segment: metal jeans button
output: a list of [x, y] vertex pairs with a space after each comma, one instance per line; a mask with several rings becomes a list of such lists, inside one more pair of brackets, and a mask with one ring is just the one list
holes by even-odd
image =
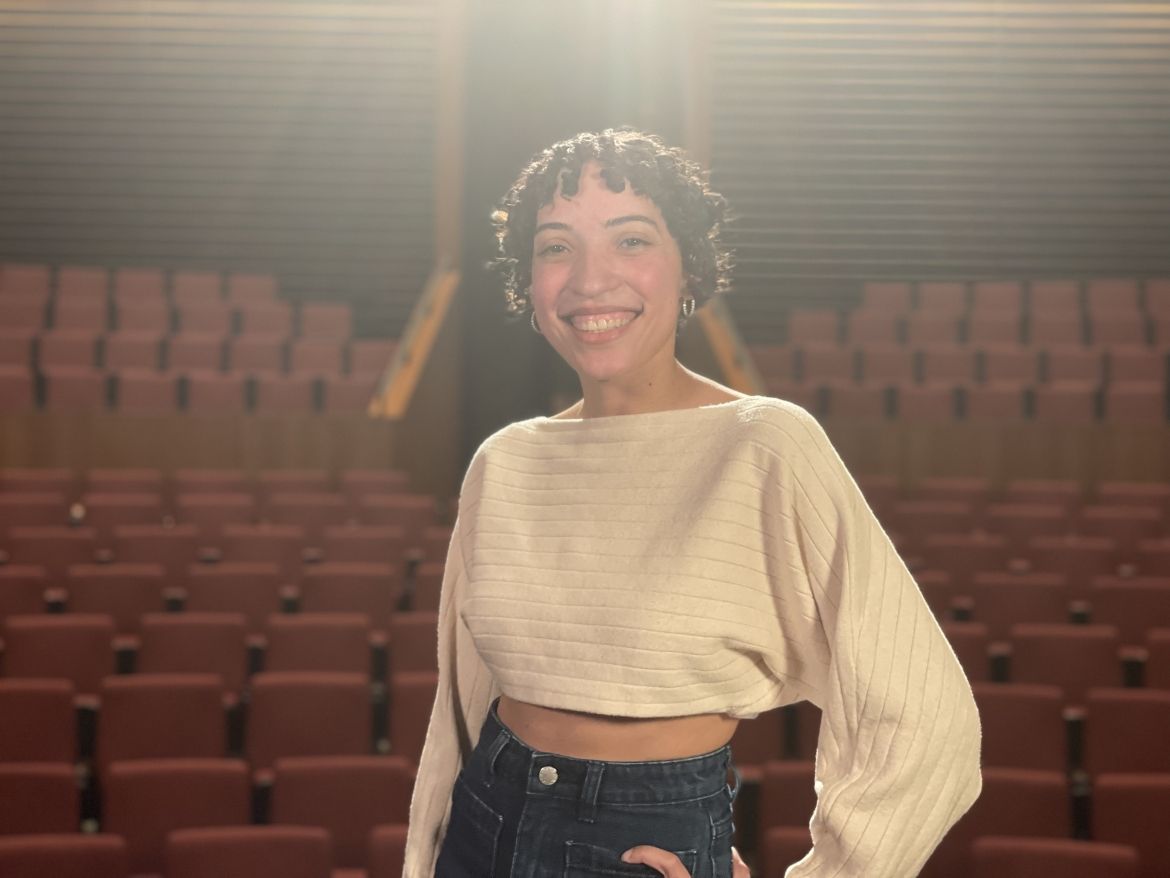
[[546, 786], [554, 784], [558, 778], [558, 773], [556, 767], [547, 765], [540, 768], [538, 775], [539, 781]]

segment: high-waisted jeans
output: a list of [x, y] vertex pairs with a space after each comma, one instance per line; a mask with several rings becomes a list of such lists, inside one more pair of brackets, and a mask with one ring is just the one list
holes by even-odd
[[[731, 761], [731, 746], [684, 759], [631, 762], [589, 760], [532, 750], [500, 721], [497, 711], [498, 699], [492, 703], [471, 757], [455, 780], [449, 824], [436, 864], [435, 878], [586, 878], [590, 876], [658, 878], [659, 873], [647, 865], [623, 863], [621, 853], [635, 845], [652, 845], [676, 853], [693, 878], [731, 878], [732, 803], [739, 788], [739, 773]], [[727, 784], [728, 768], [734, 772], [735, 786]]]

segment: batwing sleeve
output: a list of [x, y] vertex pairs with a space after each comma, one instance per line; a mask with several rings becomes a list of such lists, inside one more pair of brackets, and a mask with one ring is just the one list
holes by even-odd
[[946, 832], [975, 801], [981, 789], [980, 758], [981, 726], [969, 682], [911, 575], [817, 420], [800, 408], [786, 430], [796, 447], [780, 464], [787, 493], [785, 549], [799, 558], [795, 586], [815, 612], [815, 636], [808, 640], [804, 667], [816, 690], [808, 695], [823, 710], [815, 764], [816, 806], [810, 821], [813, 850], [786, 871], [786, 878], [910, 878], [917, 875]]
[[441, 586], [438, 625], [438, 686], [413, 790], [405, 851], [403, 878], [432, 878], [439, 850], [447, 828], [454, 782], [477, 742], [481, 726], [492, 701], [500, 693], [494, 679], [477, 652], [470, 634], [459, 613], [468, 583], [461, 524], [457, 519], [449, 548]]

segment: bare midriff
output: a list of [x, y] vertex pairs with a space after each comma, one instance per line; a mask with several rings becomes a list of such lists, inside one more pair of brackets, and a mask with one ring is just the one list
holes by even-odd
[[614, 717], [538, 706], [501, 695], [497, 710], [500, 720], [524, 743], [533, 749], [577, 758], [610, 761], [643, 761], [685, 758], [717, 750], [729, 742], [738, 724], [738, 720], [724, 714], [703, 714], [683, 717], [649, 718]]

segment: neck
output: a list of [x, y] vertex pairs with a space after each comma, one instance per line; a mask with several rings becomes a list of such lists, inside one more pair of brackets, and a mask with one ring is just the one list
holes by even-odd
[[659, 371], [652, 377], [645, 376], [618, 381], [597, 381], [581, 379], [582, 399], [577, 416], [583, 418], [602, 417], [653, 412], [685, 407], [688, 399], [693, 396], [696, 385], [696, 377], [673, 357], [668, 369]]

